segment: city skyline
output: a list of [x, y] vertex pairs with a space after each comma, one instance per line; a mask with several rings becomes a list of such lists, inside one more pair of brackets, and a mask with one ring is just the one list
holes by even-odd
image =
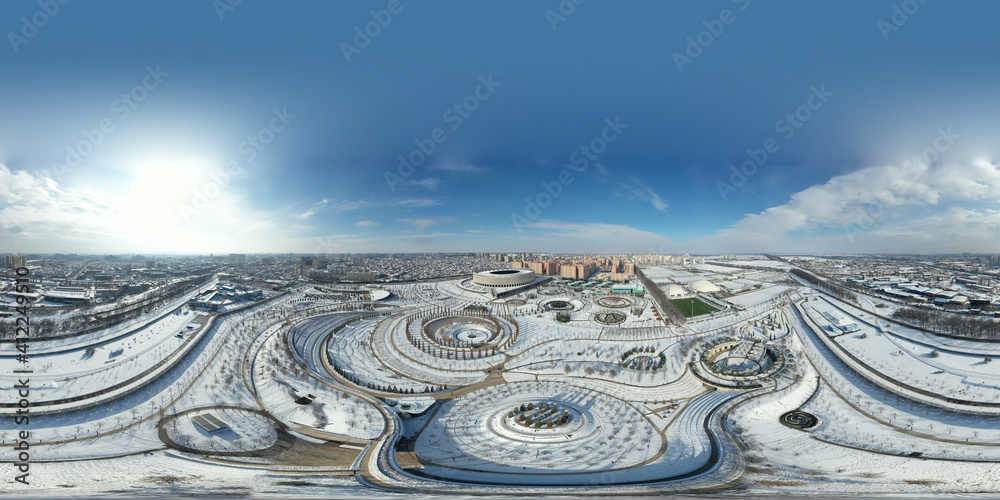
[[347, 4], [303, 3], [290, 10], [266, 5], [195, 2], [137, 5], [118, 1], [111, 9], [60, 3], [54, 14], [31, 2], [3, 5], [10, 47], [0, 57], [12, 77], [0, 83], [5, 96], [0, 154], [0, 253], [215, 253], [502, 252], [714, 254], [723, 253], [950, 253], [995, 251], [1000, 221], [1000, 173], [990, 141], [998, 127], [986, 118], [999, 102], [988, 85], [997, 72], [982, 47], [1000, 41], [988, 22], [999, 7], [981, 1], [952, 6], [918, 2], [834, 4], [736, 1], [666, 5], [644, 1], [616, 7], [595, 2], [448, 4], [448, 15], [411, 1]]

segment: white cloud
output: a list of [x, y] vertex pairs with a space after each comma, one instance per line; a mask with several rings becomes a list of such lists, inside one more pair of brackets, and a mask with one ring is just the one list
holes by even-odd
[[379, 224], [380, 223], [370, 220], [361, 220], [363, 221], [359, 221], [356, 225], [364, 227], [369, 227], [378, 226]]
[[90, 248], [101, 240], [121, 238], [128, 232], [126, 228], [108, 223], [119, 218], [119, 212], [112, 206], [114, 200], [105, 199], [98, 193], [84, 191], [64, 192], [52, 178], [34, 175], [25, 171], [12, 171], [0, 164], [0, 239], [5, 245], [21, 251], [55, 251], [63, 241]]
[[660, 211], [665, 212], [669, 205], [666, 201], [656, 193], [647, 185], [633, 176], [629, 175], [626, 182], [620, 182], [619, 186], [625, 189], [629, 194], [629, 199], [633, 200], [637, 199], [651, 204], [656, 209]]
[[545, 219], [526, 224], [521, 228], [525, 231], [516, 238], [522, 248], [546, 249], [550, 251], [591, 253], [660, 252], [673, 247], [673, 243], [662, 235], [624, 225], [600, 223], [578, 223]]
[[270, 229], [274, 227], [273, 221], [269, 220], [265, 220], [250, 225], [240, 230], [237, 234], [240, 235], [250, 232], [259, 231], [265, 229]]
[[409, 224], [420, 230], [422, 230], [432, 226], [438, 225], [442, 222], [433, 218], [403, 218], [398, 221]]
[[594, 161], [594, 166], [597, 172], [601, 175], [606, 177], [610, 175], [610, 173], [608, 169], [604, 166], [602, 162], [598, 161]]
[[309, 209], [303, 213], [294, 215], [298, 219], [307, 219], [318, 213], [328, 211], [339, 212], [350, 211], [369, 207], [375, 204], [375, 202], [358, 200], [358, 201], [343, 200], [339, 201], [335, 199], [324, 198], [315, 204]]
[[[46, 175], [20, 171], [13, 172], [0, 164], [0, 251], [43, 253], [75, 252], [79, 253], [158, 252], [191, 253], [280, 251], [296, 230], [275, 225], [271, 214], [253, 208], [245, 195], [233, 184], [196, 204], [194, 186], [204, 185], [208, 174], [196, 172], [178, 173], [141, 168], [127, 172], [119, 185], [102, 192], [94, 189], [65, 187]], [[268, 237], [263, 239], [260, 232], [266, 229]], [[271, 221], [270, 226], [260, 221]]]
[[456, 173], [479, 174], [488, 172], [491, 168], [484, 166], [479, 166], [468, 164], [447, 164], [443, 165], [436, 165], [432, 167], [432, 170], [438, 170]]
[[407, 200], [401, 200], [394, 203], [395, 205], [406, 208], [417, 208], [435, 206], [442, 204], [437, 200], [427, 199], [411, 199]]
[[421, 187], [432, 191], [437, 190], [441, 183], [440, 179], [429, 177], [424, 179], [419, 180], [410, 180], [406, 181], [406, 184], [412, 186]]
[[[985, 229], [995, 230], [993, 212], [980, 206], [1000, 203], [1000, 169], [993, 163], [926, 166], [876, 166], [834, 177], [824, 184], [812, 186], [791, 196], [787, 203], [753, 214], [748, 214], [732, 227], [699, 242], [723, 250], [741, 246], [734, 251], [780, 251], [783, 245], [799, 246], [796, 251], [913, 252], [931, 252], [943, 246], [933, 242], [946, 238], [950, 239], [950, 247], [964, 251], [995, 251], [998, 242], [994, 236], [991, 246], [982, 236]], [[808, 241], [793, 241], [804, 236], [795, 232], [820, 232]], [[829, 232], [840, 233], [835, 237], [828, 237]]]

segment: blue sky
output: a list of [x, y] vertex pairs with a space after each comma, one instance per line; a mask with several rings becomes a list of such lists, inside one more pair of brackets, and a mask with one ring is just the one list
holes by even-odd
[[[0, 252], [251, 252], [502, 251], [713, 253], [768, 252], [996, 252], [1000, 229], [1000, 171], [996, 163], [1000, 31], [992, 24], [1000, 12], [996, 2], [724, 0], [676, 2], [544, 1], [333, 2], [123, 1], [58, 3], [8, 1], [0, 5], [0, 25], [8, 43], [0, 51]], [[400, 157], [417, 159], [418, 165], [400, 167]]]

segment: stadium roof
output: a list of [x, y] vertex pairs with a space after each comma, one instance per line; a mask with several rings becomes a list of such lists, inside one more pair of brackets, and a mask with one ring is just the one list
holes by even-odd
[[695, 293], [711, 293], [720, 291], [719, 287], [706, 280], [699, 280], [689, 284], [688, 289]]

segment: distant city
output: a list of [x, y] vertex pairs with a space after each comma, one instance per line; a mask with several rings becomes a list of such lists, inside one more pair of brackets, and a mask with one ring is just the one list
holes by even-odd
[[[573, 279], [626, 283], [636, 279], [636, 265], [699, 266], [710, 264], [740, 268], [758, 260], [769, 262], [769, 256], [735, 255], [577, 255], [522, 252], [518, 253], [338, 254], [252, 254], [200, 255], [88, 255], [66, 254], [40, 255], [3, 255], [3, 264], [7, 277], [14, 277], [14, 268], [30, 267], [33, 271], [34, 296], [39, 306], [95, 304], [134, 295], [179, 279], [207, 273], [220, 273], [226, 280], [243, 285], [278, 290], [309, 280], [333, 283], [387, 283], [458, 277], [492, 269], [531, 269], [538, 275]], [[949, 255], [771, 256], [788, 262], [811, 263], [827, 276], [842, 280], [846, 287], [866, 288], [895, 300], [963, 310], [972, 313], [993, 312], [997, 296], [996, 284], [1000, 279], [1000, 254], [967, 254]], [[0, 292], [14, 288], [10, 282], [2, 282]], [[4, 297], [7, 307], [11, 306], [13, 297]]]

